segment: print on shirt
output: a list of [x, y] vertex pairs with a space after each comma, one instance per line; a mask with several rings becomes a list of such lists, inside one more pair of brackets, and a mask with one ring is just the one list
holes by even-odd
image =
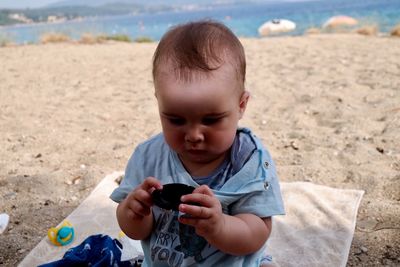
[[156, 225], [155, 226], [155, 231], [152, 238], [151, 251], [151, 259], [155, 262], [166, 263], [171, 266], [185, 266], [197, 263], [200, 263], [213, 254], [217, 252], [217, 249], [209, 245], [207, 241], [202, 237], [196, 234], [194, 227], [179, 223], [178, 219], [179, 213], [176, 211], [168, 211], [156, 208], [157, 212], [154, 212]]

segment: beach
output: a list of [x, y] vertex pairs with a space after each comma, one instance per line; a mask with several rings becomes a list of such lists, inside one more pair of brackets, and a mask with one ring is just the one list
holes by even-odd
[[[270, 151], [275, 161], [280, 180], [285, 182], [304, 181], [340, 188], [365, 190], [357, 218], [356, 228], [347, 266], [399, 266], [400, 260], [400, 38], [390, 37], [364, 36], [353, 34], [318, 34], [305, 36], [242, 39], [247, 58], [247, 70], [246, 87], [251, 95], [246, 113], [239, 124], [251, 128]], [[103, 177], [116, 170], [123, 170], [135, 146], [161, 131], [151, 75], [151, 58], [157, 43], [133, 43], [107, 42], [93, 45], [70, 43], [0, 47], [0, 211], [10, 215], [10, 223], [4, 233], [0, 235], [0, 265], [15, 267], [46, 234], [48, 229], [55, 226], [77, 207]]]

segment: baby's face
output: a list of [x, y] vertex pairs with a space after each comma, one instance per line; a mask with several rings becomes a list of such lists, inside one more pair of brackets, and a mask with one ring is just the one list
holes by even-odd
[[198, 77], [189, 82], [181, 81], [172, 74], [167, 72], [167, 68], [161, 70], [155, 82], [156, 94], [163, 131], [166, 141], [172, 149], [176, 151], [185, 167], [191, 174], [206, 175], [217, 167], [223, 161], [233, 142], [236, 133], [238, 122], [245, 110], [248, 98], [248, 93], [240, 92], [234, 70], [229, 65], [225, 64], [218, 69], [212, 72], [212, 75]]

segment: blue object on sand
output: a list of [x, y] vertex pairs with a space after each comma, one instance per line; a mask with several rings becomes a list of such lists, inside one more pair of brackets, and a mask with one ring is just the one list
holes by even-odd
[[121, 253], [122, 245], [117, 239], [113, 239], [107, 235], [98, 234], [90, 236], [84, 240], [81, 244], [76, 247], [69, 249], [64, 255], [62, 259], [52, 262], [41, 265], [38, 267], [51, 267], [74, 266], [89, 266], [93, 267], [114, 266], [126, 267], [135, 266], [134, 264], [129, 261], [121, 261]]

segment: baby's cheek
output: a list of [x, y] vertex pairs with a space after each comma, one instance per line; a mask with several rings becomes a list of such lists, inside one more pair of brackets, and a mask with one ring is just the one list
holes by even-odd
[[179, 151], [181, 146], [183, 145], [184, 139], [183, 135], [179, 134], [180, 133], [176, 133], [174, 134], [165, 134], [166, 141], [167, 143], [173, 150], [178, 151]]

